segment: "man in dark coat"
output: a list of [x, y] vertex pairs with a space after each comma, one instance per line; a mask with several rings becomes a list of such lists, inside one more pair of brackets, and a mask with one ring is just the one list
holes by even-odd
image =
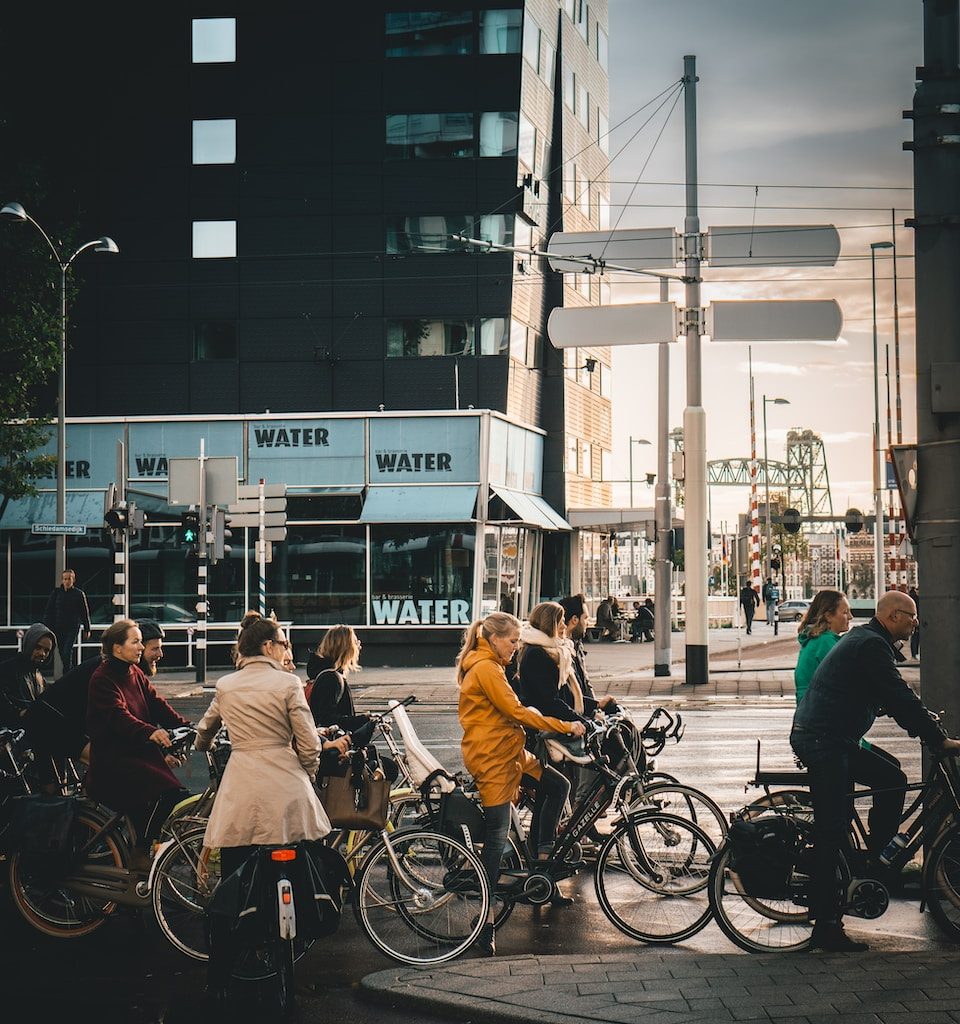
[[878, 791], [869, 818], [868, 853], [875, 864], [899, 825], [904, 803], [906, 778], [896, 763], [859, 744], [879, 714], [889, 715], [912, 736], [918, 736], [935, 755], [960, 752], [960, 741], [946, 737], [936, 717], [930, 713], [900, 676], [896, 662], [904, 660], [897, 646], [909, 637], [916, 622], [916, 606], [907, 594], [891, 590], [880, 597], [875, 616], [867, 625], [850, 630], [837, 642], [817, 668], [806, 694], [795, 712], [790, 739], [794, 751], [808, 769], [814, 816], [814, 851], [810, 913], [815, 922], [810, 947], [833, 951], [861, 951], [868, 947], [847, 937], [842, 925], [842, 899], [837, 880], [839, 852], [847, 842], [853, 809], [849, 794], [857, 782]]
[[45, 683], [41, 670], [44, 663], [48, 661], [56, 645], [56, 638], [50, 629], [42, 623], [34, 623], [27, 630], [23, 638], [21, 649], [15, 656], [0, 663], [0, 727], [19, 729], [25, 726], [24, 718], [28, 709], [44, 692]]
[[746, 624], [746, 634], [752, 634], [752, 624], [756, 608], [760, 606], [760, 597], [755, 588], [747, 580], [741, 590], [739, 596], [739, 600], [744, 616]]
[[91, 631], [89, 607], [85, 593], [76, 586], [76, 573], [71, 569], [65, 569], [61, 576], [61, 585], [54, 589], [49, 598], [42, 620], [55, 634], [64, 673], [69, 672], [75, 665], [75, 648], [78, 631], [82, 626], [84, 633], [84, 640], [89, 639]]
[[130, 814], [142, 844], [154, 837], [170, 809], [185, 794], [172, 769], [176, 762], [162, 751], [172, 743], [166, 729], [189, 724], [156, 691], [138, 664], [144, 649], [140, 628], [132, 620], [120, 620], [105, 630], [102, 642], [103, 661], [91, 677], [88, 696], [87, 727], [90, 738], [90, 767], [86, 780], [87, 794], [114, 810]]

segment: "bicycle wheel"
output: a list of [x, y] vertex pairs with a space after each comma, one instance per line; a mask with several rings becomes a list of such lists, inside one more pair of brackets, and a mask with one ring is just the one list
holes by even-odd
[[205, 828], [201, 825], [180, 833], [161, 854], [153, 870], [151, 896], [154, 912], [160, 928], [166, 938], [181, 952], [194, 959], [205, 961], [208, 957], [206, 909], [220, 878], [220, 863], [219, 850], [212, 850], [205, 864], [201, 858]]
[[799, 789], [777, 790], [767, 794], [748, 805], [741, 813], [745, 820], [751, 820], [774, 811], [787, 813], [794, 817], [812, 824], [813, 817], [812, 799], [809, 790]]
[[[68, 874], [40, 858], [14, 854], [9, 862], [9, 882], [12, 899], [19, 912], [32, 927], [49, 937], [65, 939], [86, 936], [100, 928], [116, 908], [116, 903], [108, 899], [71, 892]], [[94, 867], [127, 868], [127, 848], [112, 830], [106, 830], [92, 845], [81, 864], [73, 864], [67, 871], [75, 870], [85, 864]], [[70, 847], [78, 850], [87, 845], [105, 824], [105, 819], [87, 809], [80, 809], [75, 815], [70, 834]]]
[[711, 911], [706, 891], [710, 860], [716, 850], [710, 838], [697, 824], [676, 816], [647, 812], [631, 816], [613, 832], [599, 853], [594, 879], [598, 900], [605, 915], [621, 931], [633, 938], [648, 943], [672, 943], [691, 937], [708, 923]]
[[954, 824], [941, 834], [935, 842], [926, 862], [923, 878], [924, 897], [939, 928], [951, 941], [960, 941], [960, 826]]
[[294, 1007], [294, 969], [295, 957], [294, 940], [282, 939], [278, 938], [275, 942], [274, 957], [277, 969], [276, 974], [276, 994], [278, 1007], [282, 1014], [292, 1014]]
[[809, 878], [793, 868], [782, 899], [760, 898], [749, 895], [736, 872], [729, 866], [730, 850], [726, 847], [717, 855], [711, 867], [708, 889], [710, 905], [717, 923], [726, 936], [741, 948], [751, 952], [792, 951], [807, 948], [813, 926], [809, 916]]
[[700, 826], [711, 839], [715, 847], [719, 849], [728, 830], [727, 820], [721, 808], [706, 794], [692, 787], [676, 783], [659, 782], [631, 793], [629, 812], [633, 813], [650, 809], [684, 818]]
[[460, 842], [438, 833], [416, 831], [392, 834], [370, 853], [360, 870], [354, 892], [354, 908], [358, 922], [370, 941], [388, 956], [406, 964], [439, 964], [457, 957], [474, 942], [486, 920], [490, 902], [488, 883], [479, 858]]

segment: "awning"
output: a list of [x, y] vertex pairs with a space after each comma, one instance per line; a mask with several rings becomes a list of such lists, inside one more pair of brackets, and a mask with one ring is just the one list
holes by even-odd
[[474, 521], [478, 487], [474, 485], [465, 486], [442, 485], [438, 486], [369, 486], [359, 522], [369, 523], [453, 523]]
[[[45, 523], [52, 524], [56, 522], [56, 494], [52, 492], [42, 492], [36, 496], [22, 498], [10, 502], [0, 520], [0, 529], [30, 529], [34, 523]], [[66, 522], [104, 530], [104, 491], [66, 491]]]
[[512, 490], [504, 487], [491, 485], [491, 490], [514, 514], [517, 520], [525, 524], [552, 531], [573, 529], [559, 513], [558, 513], [540, 496]]

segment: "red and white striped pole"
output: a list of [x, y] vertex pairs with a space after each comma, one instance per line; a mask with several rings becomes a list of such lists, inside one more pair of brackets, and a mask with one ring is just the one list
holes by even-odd
[[750, 393], [750, 411], [751, 457], [750, 469], [751, 483], [751, 538], [750, 561], [750, 585], [759, 589], [762, 583], [762, 579], [760, 559], [760, 533], [758, 509], [758, 490], [757, 486], [758, 468], [756, 435], [754, 383], [752, 372], [752, 349], [748, 349]]

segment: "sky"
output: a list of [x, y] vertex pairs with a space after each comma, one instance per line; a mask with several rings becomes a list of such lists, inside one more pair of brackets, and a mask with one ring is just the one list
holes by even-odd
[[[702, 299], [836, 298], [845, 321], [839, 343], [753, 345], [758, 457], [763, 458], [762, 396], [788, 398], [789, 406], [767, 406], [769, 458], [784, 460], [787, 430], [797, 427], [817, 431], [823, 438], [835, 513], [872, 507], [871, 436], [874, 414], [870, 243], [892, 240], [895, 208], [904, 442], [916, 439], [912, 231], [902, 225], [912, 208], [912, 157], [901, 149], [913, 130], [901, 113], [912, 106], [915, 67], [922, 63], [922, 1], [911, 0], [610, 0], [611, 223], [622, 227], [682, 227], [684, 211], [683, 99], [669, 115], [669, 104], [631, 139], [658, 104], [636, 111], [682, 76], [684, 54], [696, 55], [701, 230], [713, 225], [834, 224], [840, 230], [841, 252], [837, 266], [786, 270], [704, 268]], [[634, 478], [656, 470], [657, 346], [613, 348], [614, 478], [627, 479], [629, 437], [649, 439], [653, 444], [634, 447]], [[748, 350], [746, 344], [703, 341], [702, 372], [708, 459], [750, 457]], [[886, 345], [893, 374], [893, 266], [889, 250], [878, 250], [876, 264], [881, 431], [886, 440]], [[749, 510], [749, 488], [711, 487], [713, 529]], [[670, 427], [681, 425], [686, 396], [683, 342], [671, 346]], [[658, 284], [624, 276], [609, 278], [613, 303], [657, 300]], [[652, 504], [652, 487], [635, 484], [634, 505]], [[615, 503], [627, 504], [626, 484], [614, 488]], [[679, 284], [670, 298], [683, 300]]]

